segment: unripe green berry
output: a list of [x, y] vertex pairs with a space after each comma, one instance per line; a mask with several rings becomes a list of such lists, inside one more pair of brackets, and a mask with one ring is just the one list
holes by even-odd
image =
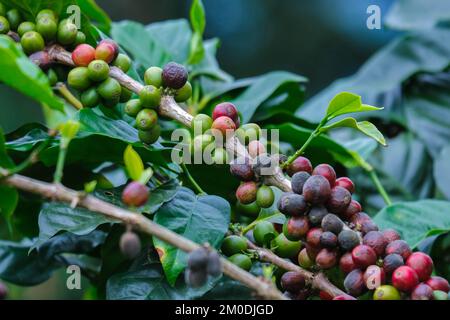
[[373, 299], [376, 300], [400, 300], [401, 296], [398, 290], [394, 287], [390, 285], [382, 285], [376, 289], [373, 295]]
[[248, 144], [250, 141], [259, 140], [259, 139], [261, 135], [261, 129], [257, 124], [253, 123], [247, 123], [249, 124], [245, 124], [238, 129], [236, 131], [236, 135], [243, 145], [244, 144]]
[[242, 269], [248, 271], [250, 270], [252, 266], [252, 262], [250, 258], [247, 255], [241, 254], [238, 253], [228, 258], [228, 260]]
[[115, 101], [115, 105], [119, 102], [121, 94], [122, 87], [118, 81], [112, 78], [108, 78], [100, 84], [97, 89], [98, 92], [101, 97], [106, 100]]
[[202, 134], [204, 135], [199, 135], [194, 138], [191, 142], [191, 144], [190, 149], [192, 154], [197, 153], [195, 152], [200, 152], [204, 151], [207, 146], [214, 142], [214, 138], [212, 135], [206, 134]]
[[247, 241], [244, 237], [235, 235], [230, 235], [224, 239], [221, 246], [221, 250], [223, 254], [227, 256], [231, 256], [238, 253], [242, 253], [244, 251], [248, 249]]
[[56, 14], [53, 10], [49, 9], [43, 9], [38, 13], [36, 17], [36, 21], [37, 21], [43, 18], [50, 18], [54, 20], [56, 23], [58, 20], [58, 18]]
[[51, 86], [55, 86], [58, 81], [58, 77], [56, 72], [52, 69], [51, 69], [49, 70], [48, 70], [47, 74], [49, 81], [49, 82]]
[[69, 72], [68, 77], [68, 82], [69, 86], [76, 90], [83, 91], [87, 89], [91, 86], [91, 81], [89, 80], [88, 73], [88, 69], [85, 67], [76, 67]]
[[10, 30], [10, 26], [9, 22], [5, 17], [1, 16], [0, 16], [0, 34], [7, 34]]
[[[25, 21], [20, 24], [18, 28], [18, 33], [21, 38], [26, 32], [31, 31], [36, 31], [36, 26], [33, 22]], [[0, 21], [1, 19], [3, 17], [0, 17]], [[2, 33], [1, 31], [0, 29], [0, 33]], [[1, 21], [0, 23], [1, 25]], [[0, 28], [1, 30], [1, 26]]]
[[110, 69], [108, 64], [105, 61], [101, 60], [95, 60], [91, 62], [90, 62], [88, 66], [89, 73], [89, 77], [92, 81], [99, 82], [106, 80], [108, 78]]
[[131, 60], [127, 55], [120, 53], [119, 54], [115, 60], [114, 59], [113, 65], [119, 68], [124, 72], [127, 73], [131, 67]]
[[139, 130], [149, 130], [154, 127], [157, 123], [158, 117], [156, 111], [152, 109], [143, 109], [137, 114], [136, 119], [136, 125]]
[[261, 221], [256, 224], [254, 229], [253, 231], [253, 235], [257, 244], [261, 246], [268, 246], [271, 240], [275, 238], [278, 234], [274, 227], [272, 223], [268, 221]]
[[24, 34], [21, 39], [21, 44], [23, 49], [27, 54], [31, 54], [38, 51], [42, 51], [44, 49], [45, 45], [45, 44], [44, 40], [40, 34], [34, 31], [29, 31]]
[[144, 81], [146, 85], [152, 85], [158, 88], [162, 87], [162, 74], [163, 70], [161, 68], [157, 67], [151, 67], [146, 70], [146, 71], [144, 75]]
[[74, 43], [76, 39], [78, 31], [77, 26], [73, 23], [67, 20], [63, 20], [65, 21], [61, 21], [58, 27], [57, 35], [57, 39], [60, 44], [65, 45], [69, 45]]
[[75, 46], [82, 44], [84, 44], [86, 41], [86, 36], [83, 32], [79, 31], [78, 30], [74, 45]]
[[198, 134], [198, 133], [202, 134], [206, 132], [207, 130], [211, 129], [213, 121], [212, 122], [212, 118], [205, 114], [198, 114], [193, 118], [192, 122], [192, 126], [194, 134]]
[[149, 130], [139, 130], [138, 133], [139, 140], [146, 144], [152, 144], [156, 142], [159, 138], [161, 134], [161, 128], [157, 123], [154, 127]]
[[100, 101], [100, 96], [97, 91], [96, 88], [90, 88], [81, 94], [81, 101], [83, 105], [83, 107], [88, 108], [93, 108], [99, 105]]
[[269, 186], [263, 185], [257, 190], [256, 202], [260, 208], [267, 208], [271, 207], [274, 202], [275, 197], [273, 191]]
[[47, 17], [45, 17], [38, 20], [37, 19], [36, 27], [36, 31], [40, 33], [44, 39], [48, 42], [53, 40], [55, 39], [58, 28], [56, 21], [51, 18]]
[[255, 202], [246, 205], [241, 203], [238, 201], [236, 205], [236, 209], [238, 213], [247, 217], [257, 217], [261, 209]]
[[6, 17], [9, 22], [11, 30], [17, 30], [18, 27], [22, 21], [22, 18], [20, 12], [16, 9], [12, 9], [8, 11], [7, 10]]
[[126, 103], [125, 108], [124, 110], [126, 114], [132, 117], [136, 117], [140, 110], [141, 112], [142, 108], [142, 105], [139, 99], [131, 99]]
[[129, 101], [131, 98], [133, 94], [133, 92], [127, 88], [123, 87], [122, 86], [122, 90], [120, 98], [120, 103], [124, 103]]
[[297, 257], [300, 251], [302, 246], [302, 242], [300, 241], [292, 241], [288, 239], [287, 238], [283, 233], [281, 233], [271, 242], [271, 246], [273, 249], [274, 253], [281, 257], [282, 258], [292, 258]]
[[147, 85], [139, 92], [139, 96], [142, 104], [145, 108], [155, 108], [159, 106], [161, 101], [161, 91], [156, 87], [151, 85]]
[[192, 87], [189, 81], [183, 86], [183, 87], [176, 92], [175, 97], [176, 102], [184, 102], [191, 98], [192, 94]]

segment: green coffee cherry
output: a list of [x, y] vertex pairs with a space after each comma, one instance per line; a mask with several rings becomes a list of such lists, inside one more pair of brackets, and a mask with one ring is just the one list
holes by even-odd
[[119, 101], [122, 103], [124, 103], [130, 100], [133, 94], [133, 92], [127, 88], [123, 87], [122, 88], [120, 99]]
[[[18, 33], [21, 38], [26, 32], [31, 31], [36, 31], [36, 25], [32, 22], [27, 21], [21, 23], [18, 28]], [[1, 26], [0, 28], [1, 29]], [[0, 32], [1, 34], [1, 31]]]
[[258, 189], [257, 193], [256, 202], [260, 208], [267, 208], [271, 207], [274, 202], [275, 197], [273, 191], [269, 186], [263, 185]]
[[259, 140], [259, 139], [261, 135], [261, 129], [257, 124], [253, 123], [247, 123], [249, 124], [245, 124], [242, 126], [237, 130], [236, 131], [236, 135], [243, 144], [248, 144], [250, 141]]
[[58, 76], [54, 69], [49, 69], [47, 73], [48, 78], [51, 86], [55, 86], [58, 81]]
[[127, 55], [120, 53], [119, 54], [115, 60], [114, 59], [113, 65], [119, 68], [124, 72], [127, 73], [131, 67], [131, 60]]
[[250, 258], [247, 255], [241, 254], [238, 253], [228, 258], [228, 260], [242, 269], [248, 271], [250, 270], [252, 266], [252, 262]]
[[233, 235], [232, 235], [225, 238], [222, 243], [221, 248], [222, 253], [226, 255], [227, 256], [231, 256], [238, 253], [242, 253], [244, 251], [248, 249], [247, 240], [241, 236]]
[[373, 295], [373, 300], [400, 300], [401, 298], [399, 291], [394, 287], [390, 285], [382, 285], [376, 289]]
[[126, 103], [125, 108], [124, 110], [126, 114], [132, 117], [136, 117], [140, 110], [141, 112], [142, 108], [142, 105], [139, 99], [131, 99]]
[[215, 148], [214, 152], [213, 153], [212, 159], [214, 163], [214, 164], [218, 165], [227, 164], [229, 163], [229, 157], [227, 151], [223, 148]]
[[146, 108], [155, 108], [159, 106], [160, 105], [161, 97], [161, 91], [156, 87], [152, 85], [147, 85], [140, 91], [139, 95], [142, 105]]
[[74, 43], [76, 39], [78, 31], [78, 30], [75, 24], [67, 20], [62, 20], [64, 21], [61, 21], [58, 27], [57, 35], [57, 39], [60, 44], [65, 45], [69, 45]]
[[208, 115], [204, 114], [198, 114], [193, 118], [192, 122], [192, 126], [194, 134], [198, 134], [199, 131], [202, 135], [204, 133], [211, 128], [213, 122], [211, 118]]
[[78, 30], [77, 35], [75, 41], [74, 46], [79, 46], [77, 45], [84, 44], [86, 41], [86, 36], [83, 32], [79, 31]]
[[161, 68], [157, 67], [150, 67], [150, 68], [146, 70], [144, 77], [145, 84], [147, 85], [151, 85], [159, 89], [162, 85], [162, 74], [163, 70]]
[[292, 258], [296, 257], [299, 253], [301, 249], [302, 245], [302, 241], [292, 241], [288, 239], [287, 238], [283, 233], [280, 233], [271, 243], [271, 247], [275, 254], [282, 258]]
[[214, 143], [214, 137], [211, 135], [207, 134], [203, 134], [203, 135], [196, 136], [191, 142], [191, 153], [193, 154], [197, 152], [201, 152], [205, 150], [206, 147], [212, 143]]
[[105, 61], [101, 60], [95, 60], [91, 62], [90, 62], [88, 66], [89, 73], [89, 77], [92, 81], [99, 82], [104, 81], [108, 78], [110, 69], [108, 64]]
[[47, 42], [54, 40], [56, 38], [56, 34], [58, 29], [57, 23], [53, 19], [46, 17], [48, 18], [42, 18], [37, 21], [36, 26], [36, 31], [40, 33]]
[[253, 235], [257, 244], [261, 246], [263, 246], [267, 247], [270, 243], [278, 234], [274, 227], [272, 223], [268, 221], [262, 221], [257, 223], [253, 231]]
[[68, 75], [67, 81], [70, 87], [77, 90], [82, 91], [86, 90], [87, 89], [91, 86], [91, 82], [88, 77], [88, 71], [86, 67], [78, 67], [71, 70]]
[[139, 139], [144, 143], [148, 144], [152, 144], [156, 142], [160, 136], [161, 134], [161, 128], [157, 123], [154, 127], [149, 130], [143, 131], [145, 130], [139, 130], [138, 133]]
[[145, 130], [143, 131], [149, 130], [155, 126], [157, 122], [158, 118], [156, 111], [152, 109], [143, 109], [137, 114], [136, 119], [136, 125], [139, 130]]
[[108, 78], [100, 84], [97, 89], [98, 92], [103, 99], [108, 100], [112, 100], [117, 101], [116, 104], [119, 102], [121, 94], [121, 90], [122, 88], [119, 82], [116, 80], [112, 78]]
[[236, 204], [236, 209], [238, 213], [247, 217], [251, 217], [253, 218], [257, 217], [261, 209], [255, 202], [248, 204], [243, 204], [238, 201]]
[[58, 18], [55, 12], [49, 9], [43, 9], [38, 13], [36, 17], [36, 21], [37, 21], [43, 18], [50, 18], [54, 20], [56, 23], [58, 20]]
[[105, 99], [101, 99], [103, 106], [107, 107], [108, 108], [114, 108], [118, 103], [119, 105], [120, 96], [119, 98]]
[[17, 30], [18, 27], [22, 21], [22, 18], [20, 12], [16, 9], [12, 9], [8, 11], [7, 10], [6, 17], [9, 22], [11, 30]]
[[44, 40], [40, 34], [34, 31], [29, 31], [24, 34], [21, 39], [21, 44], [23, 49], [27, 54], [31, 54], [38, 51], [42, 51], [44, 49], [45, 45], [45, 44]]
[[0, 16], [0, 34], [7, 34], [10, 30], [10, 26], [9, 22], [5, 17], [1, 16]]
[[93, 108], [99, 105], [100, 103], [100, 96], [97, 91], [96, 88], [90, 88], [81, 94], [81, 102], [85, 108]]
[[175, 95], [175, 101], [178, 102], [184, 102], [191, 98], [192, 94], [192, 87], [190, 83], [191, 82], [186, 82], [186, 83], [181, 89], [177, 90], [176, 94]]

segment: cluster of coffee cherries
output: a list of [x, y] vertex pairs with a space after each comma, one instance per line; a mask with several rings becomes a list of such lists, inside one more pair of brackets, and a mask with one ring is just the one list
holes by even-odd
[[222, 272], [222, 264], [220, 259], [220, 255], [215, 251], [210, 250], [206, 245], [205, 247], [201, 247], [193, 251], [189, 254], [188, 259], [187, 268], [185, 272], [185, 280], [188, 285], [195, 288], [202, 286], [207, 282], [209, 276], [214, 277], [218, 277]]
[[160, 106], [162, 94], [173, 95], [177, 102], [183, 102], [188, 100], [192, 94], [192, 87], [188, 80], [188, 73], [185, 67], [174, 62], [170, 62], [162, 68], [156, 67], [151, 67], [147, 69], [144, 75], [145, 86], [139, 93], [139, 98], [129, 100], [125, 106], [125, 113], [136, 119], [136, 126], [138, 130], [138, 135], [141, 141], [147, 144], [152, 144], [157, 141], [161, 133], [161, 128], [158, 123], [158, 116], [156, 109]]
[[[329, 164], [320, 164], [313, 169], [310, 161], [304, 157], [299, 157], [286, 169], [291, 178], [292, 192], [284, 193], [278, 201], [278, 210], [286, 215], [287, 219], [279, 235], [273, 224], [266, 222], [260, 222], [254, 227], [253, 236], [257, 244], [270, 248], [281, 257], [296, 260], [301, 267], [308, 269], [330, 269], [336, 266], [346, 275], [343, 285], [348, 295], [339, 296], [335, 299], [352, 299], [365, 293], [369, 290], [373, 290], [373, 299], [378, 300], [395, 300], [406, 298], [417, 300], [434, 299], [442, 299], [449, 291], [448, 282], [443, 278], [431, 276], [433, 265], [432, 259], [426, 254], [419, 252], [413, 252], [406, 242], [400, 239], [400, 235], [393, 229], [381, 231], [369, 216], [363, 212], [360, 204], [351, 197], [356, 187], [348, 177], [336, 178], [335, 170]], [[297, 294], [299, 290], [293, 292], [293, 283], [298, 282], [296, 288], [304, 289], [304, 280], [300, 274], [288, 274], [280, 284], [291, 294]]]

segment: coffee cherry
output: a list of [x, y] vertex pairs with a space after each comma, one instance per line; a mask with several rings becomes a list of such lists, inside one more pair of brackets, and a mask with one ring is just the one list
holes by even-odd
[[371, 220], [370, 216], [363, 212], [359, 212], [351, 216], [351, 217], [349, 221], [354, 225], [356, 229], [360, 229], [361, 225], [364, 221]]
[[97, 89], [99, 94], [103, 99], [108, 100], [113, 100], [118, 102], [120, 99], [122, 88], [118, 81], [112, 78], [108, 78], [100, 84]]
[[368, 219], [368, 220], [363, 221], [359, 227], [357, 227], [364, 235], [370, 232], [374, 231], [378, 231], [379, 229], [378, 227], [372, 219]]
[[401, 298], [399, 291], [394, 287], [390, 285], [383, 285], [379, 287], [374, 291], [373, 298], [375, 300], [400, 300]]
[[[92, 60], [88, 63], [89, 77], [92, 81], [99, 82], [104, 81], [108, 79], [110, 70], [109, 66], [105, 61], [99, 60]], [[89, 60], [95, 58], [95, 50], [94, 52], [90, 52]], [[86, 45], [81, 45], [78, 47], [84, 46], [88, 46]], [[86, 62], [88, 62], [87, 60], [86, 58]]]
[[362, 208], [360, 204], [355, 200], [351, 200], [350, 204], [349, 205], [346, 209], [346, 210], [340, 213], [340, 215], [343, 219], [348, 220], [350, 220], [352, 216], [360, 212], [361, 212]]
[[152, 109], [144, 109], [140, 111], [136, 117], [136, 125], [138, 129], [143, 130], [148, 130], [152, 128], [156, 125], [158, 118], [156, 111]]
[[224, 116], [223, 116], [214, 120], [212, 125], [212, 129], [218, 130], [224, 137], [227, 133], [228, 132], [236, 130], [236, 126], [232, 119], [228, 117]]
[[109, 64], [115, 60], [118, 56], [119, 52], [119, 49], [116, 43], [111, 40], [107, 39], [103, 40], [97, 45], [96, 50], [95, 59], [98, 60], [102, 60]]
[[357, 300], [357, 299], [349, 295], [343, 294], [341, 295], [339, 295], [333, 298], [332, 300]]
[[198, 271], [187, 269], [185, 276], [186, 278], [185, 280], [188, 285], [193, 288], [197, 288], [201, 287], [206, 284], [207, 278], [207, 274], [204, 270]]
[[55, 21], [59, 20], [58, 19], [58, 17], [54, 11], [50, 9], [43, 9], [38, 13], [36, 17], [36, 21], [40, 20], [44, 18], [49, 18], [54, 20]]
[[120, 101], [120, 97], [118, 98], [114, 97], [116, 98], [106, 99], [101, 99], [102, 105], [107, 108], [114, 108]]
[[87, 89], [91, 86], [91, 81], [89, 80], [88, 73], [88, 69], [85, 67], [76, 67], [69, 72], [67, 80], [69, 86], [76, 90], [83, 91]]
[[219, 165], [228, 164], [229, 162], [229, 156], [227, 151], [223, 148], [217, 147], [219, 148], [215, 148], [213, 152], [212, 159], [214, 164]]
[[303, 187], [306, 181], [310, 178], [310, 174], [308, 172], [304, 171], [299, 171], [301, 172], [296, 172], [292, 177], [291, 181], [292, 189], [293, 192], [298, 194], [302, 194], [303, 190]]
[[77, 46], [86, 42], [86, 36], [83, 32], [79, 31], [78, 30], [77, 35], [75, 39], [74, 46]]
[[441, 277], [437, 276], [433, 276], [431, 277], [426, 282], [426, 284], [430, 286], [433, 290], [438, 290], [443, 291], [448, 293], [450, 290], [450, 286], [447, 280]]
[[370, 247], [366, 245], [359, 245], [353, 249], [352, 252], [352, 258], [356, 265], [361, 268], [365, 268], [376, 263], [377, 259], [377, 256], [374, 250]]
[[212, 114], [213, 121], [214, 120], [223, 116], [229, 117], [231, 119], [235, 122], [239, 119], [238, 111], [234, 104], [233, 104], [229, 102], [224, 102], [215, 106], [215, 107]]
[[417, 274], [419, 278], [419, 281], [425, 281], [429, 279], [433, 270], [433, 262], [430, 256], [421, 252], [413, 252], [409, 257], [406, 262], [406, 265], [412, 268]]
[[10, 26], [11, 30], [17, 30], [18, 27], [22, 21], [22, 17], [20, 13], [17, 9], [10, 9], [10, 10], [6, 12], [6, 18], [8, 19]]
[[[20, 37], [22, 37], [26, 32], [31, 31], [36, 31], [36, 26], [33, 22], [27, 21], [25, 21], [20, 24], [17, 31]], [[7, 21], [4, 17], [0, 17], [0, 33], [2, 33], [2, 20], [4, 19]], [[8, 23], [8, 32], [9, 30], [9, 21]]]
[[256, 200], [257, 192], [258, 188], [255, 182], [251, 181], [249, 182], [243, 182], [238, 188], [236, 192], [236, 197], [241, 203], [245, 204], [249, 204], [255, 201]]
[[249, 155], [253, 158], [255, 158], [260, 155], [266, 153], [266, 149], [264, 145], [260, 141], [256, 140], [252, 141], [250, 141], [248, 145], [248, 149]]
[[313, 173], [312, 172], [312, 166], [311, 162], [306, 158], [301, 156], [297, 158], [288, 166], [287, 171], [288, 175], [292, 177], [295, 173], [302, 171], [306, 172], [309, 174]]
[[[87, 67], [95, 58], [95, 49], [91, 46], [87, 44], [82, 44], [78, 46], [77, 46], [73, 52], [72, 53], [72, 59], [75, 64], [75, 65], [80, 66]], [[106, 77], [103, 78], [98, 81], [100, 81], [106, 79]], [[93, 79], [91, 79], [95, 81], [97, 80]], [[108, 71], [109, 73], [109, 69], [108, 67]]]
[[[260, 126], [255, 123], [248, 123], [243, 125], [243, 126], [236, 130], [235, 134], [236, 136], [242, 144], [246, 145], [250, 143], [252, 141], [259, 140], [261, 137], [262, 131], [260, 127]], [[237, 129], [239, 126], [239, 117], [235, 122]]]
[[48, 17], [43, 17], [43, 18], [36, 20], [36, 31], [42, 35], [46, 42], [49, 42], [55, 39], [56, 37], [57, 32], [58, 28], [57, 22], [53, 19]]
[[127, 88], [122, 86], [121, 90], [121, 94], [119, 102], [121, 103], [125, 103], [129, 101], [133, 95], [133, 92]]
[[392, 282], [393, 286], [397, 288], [398, 290], [406, 292], [411, 292], [415, 286], [419, 283], [419, 280], [417, 274], [413, 269], [408, 266], [401, 266], [394, 271], [392, 275]]
[[231, 256], [238, 253], [242, 253], [242, 252], [247, 250], [248, 249], [247, 240], [244, 238], [240, 236], [234, 235], [232, 235], [225, 238], [222, 243], [221, 249], [222, 253], [226, 255], [227, 256]]
[[162, 75], [163, 71], [161, 68], [157, 67], [151, 67], [146, 70], [146, 71], [144, 75], [144, 81], [146, 85], [151, 85], [159, 89], [162, 85]]
[[420, 283], [414, 288], [411, 294], [411, 300], [432, 300], [433, 298], [433, 290], [431, 287], [424, 283]]
[[315, 261], [316, 258], [321, 249], [320, 247], [315, 247], [311, 245], [308, 243], [306, 243], [305, 246], [306, 251], [308, 255], [311, 259]]
[[184, 66], [174, 62], [170, 62], [163, 68], [162, 77], [162, 82], [164, 86], [173, 89], [180, 89], [184, 86], [188, 79], [188, 72]]
[[151, 85], [146, 85], [139, 93], [139, 97], [143, 106], [146, 108], [155, 108], [159, 106], [161, 101], [161, 91], [157, 88]]
[[310, 269], [314, 265], [314, 261], [310, 258], [306, 249], [307, 248], [305, 248], [301, 250], [298, 256], [298, 260], [299, 266], [306, 269]]
[[334, 187], [335, 186], [336, 176], [335, 170], [330, 165], [326, 164], [320, 164], [313, 169], [312, 175], [317, 175], [325, 177], [328, 181], [330, 185], [330, 187]]
[[250, 270], [252, 266], [252, 262], [250, 258], [247, 255], [241, 254], [238, 253], [228, 258], [228, 260], [232, 263], [236, 265], [242, 269], [247, 271], [251, 271]]
[[177, 90], [174, 97], [176, 102], [184, 102], [191, 98], [192, 94], [192, 86], [188, 80], [186, 83], [181, 89]]
[[60, 44], [65, 45], [70, 45], [74, 43], [76, 39], [78, 31], [77, 27], [75, 24], [68, 20], [65, 20], [61, 21], [58, 27], [57, 34], [57, 40]]
[[328, 199], [330, 197], [331, 191], [330, 185], [327, 179], [319, 175], [311, 176], [305, 183], [303, 187], [303, 191], [302, 193], [306, 201], [312, 204], [316, 205], [325, 203]]
[[387, 229], [383, 231], [382, 232], [383, 236], [384, 236], [388, 243], [392, 242], [396, 240], [400, 240], [401, 238], [399, 234], [396, 230], [391, 229]]
[[302, 273], [291, 271], [287, 271], [289, 272], [284, 273], [281, 278], [281, 285], [282, 289], [292, 293], [296, 293], [305, 288], [306, 282], [306, 280]]
[[244, 216], [253, 218], [257, 217], [261, 209], [255, 202], [247, 205], [241, 204], [238, 200], [236, 204], [236, 209], [238, 213]]
[[338, 242], [341, 249], [345, 251], [350, 251], [360, 244], [360, 239], [357, 233], [351, 230], [344, 230], [339, 233], [338, 238]]
[[274, 202], [275, 196], [273, 191], [271, 187], [264, 185], [263, 185], [257, 190], [256, 201], [257, 205], [262, 208], [268, 208], [272, 206]]
[[301, 195], [296, 194], [292, 193], [284, 193], [280, 198], [278, 204], [278, 209], [280, 212], [289, 216], [299, 216], [305, 214], [308, 208], [305, 198]]
[[365, 292], [366, 288], [364, 280], [364, 276], [362, 271], [358, 269], [354, 269], [356, 270], [351, 271], [346, 277], [344, 281], [344, 285], [346, 292], [353, 296], [359, 296], [363, 293]]
[[272, 223], [267, 221], [261, 221], [256, 224], [254, 229], [253, 231], [253, 235], [257, 244], [260, 246], [262, 246], [266, 247], [277, 235], [278, 234], [275, 229]]
[[208, 252], [205, 248], [201, 247], [197, 249], [196, 249], [189, 253], [188, 258], [187, 265], [190, 270], [196, 272], [205, 272], [207, 267], [208, 261]]
[[351, 193], [345, 188], [338, 186], [333, 187], [331, 190], [330, 196], [327, 202], [327, 207], [330, 212], [336, 213], [338, 214], [346, 210], [346, 209], [349, 205], [351, 201]]
[[139, 99], [132, 99], [127, 102], [124, 109], [124, 112], [128, 115], [132, 117], [136, 117], [137, 115], [142, 109], [143, 108], [141, 103]]
[[320, 291], [319, 293], [319, 297], [320, 299], [325, 301], [329, 301], [333, 300], [333, 296], [328, 293], [329, 292], [324, 291]]
[[383, 284], [385, 283], [385, 273], [383, 269], [376, 265], [372, 265], [368, 267], [364, 273], [364, 282], [366, 286], [369, 290], [372, 290], [377, 288]]
[[[5, 17], [1, 16], [0, 17], [0, 34], [7, 34], [10, 30], [10, 26], [9, 22]], [[31, 30], [26, 30], [29, 31]]]
[[8, 294], [8, 290], [5, 284], [1, 282], [0, 283], [0, 301], [6, 299]]
[[292, 217], [288, 219], [287, 219], [283, 226], [283, 232], [288, 239], [292, 241], [296, 241], [301, 239], [305, 237], [309, 230], [309, 223], [307, 217]]
[[378, 231], [369, 231], [363, 238], [363, 244], [367, 245], [373, 249], [376, 253], [378, 256], [382, 256], [384, 254], [386, 246], [387, 246], [387, 242], [382, 233]]
[[207, 270], [206, 270], [208, 274], [214, 277], [217, 277], [221, 275], [222, 271], [222, 264], [220, 256], [217, 252], [213, 251], [208, 253], [208, 257]]
[[300, 241], [291, 241], [288, 239], [286, 237], [283, 233], [281, 233], [274, 239], [273, 239], [271, 243], [271, 247], [275, 254], [282, 258], [292, 258], [297, 257], [300, 251], [302, 244]]
[[212, 118], [205, 114], [198, 114], [193, 118], [192, 123], [193, 127], [193, 131], [195, 135], [204, 133], [211, 128], [212, 124]]
[[346, 189], [352, 194], [354, 193], [355, 189], [354, 183], [347, 177], [342, 177], [337, 179], [336, 180], [335, 185], [338, 186], [342, 187]]
[[337, 262], [337, 255], [336, 251], [325, 248], [319, 251], [315, 259], [316, 265], [321, 269], [329, 269], [335, 266]]
[[140, 140], [144, 143], [149, 145], [155, 143], [159, 138], [161, 134], [161, 128], [157, 123], [155, 126], [148, 130], [138, 130], [138, 136]]
[[357, 268], [353, 260], [352, 255], [350, 252], [347, 252], [340, 258], [339, 265], [341, 271], [347, 274]]
[[231, 174], [237, 178], [242, 181], [250, 181], [254, 179], [254, 173], [252, 167], [248, 158], [242, 158], [242, 157], [234, 160], [230, 165], [230, 170]]
[[329, 248], [331, 249], [336, 247], [338, 242], [338, 238], [337, 237], [334, 233], [327, 231], [325, 232], [323, 232], [320, 239], [320, 244], [322, 247]]
[[90, 88], [82, 93], [80, 99], [81, 103], [82, 103], [84, 108], [93, 108], [99, 105], [101, 100], [100, 96], [97, 92], [96, 88]]
[[386, 256], [383, 260], [383, 267], [385, 271], [385, 273], [389, 275], [393, 273], [397, 268], [404, 265], [404, 261], [402, 257], [398, 254], [393, 253], [395, 254], [390, 254]]
[[58, 77], [56, 73], [53, 69], [50, 69], [49, 71], [48, 69], [47, 76], [49, 80], [49, 82], [51, 86], [55, 86], [56, 85], [58, 81]]
[[391, 253], [396, 253], [402, 256], [402, 258], [406, 261], [411, 254], [412, 252], [408, 244], [403, 240], [395, 240], [387, 245], [385, 252], [386, 255], [393, 254]]
[[141, 242], [139, 238], [134, 232], [128, 231], [121, 236], [120, 241], [120, 248], [123, 255], [129, 260], [134, 259], [138, 256], [141, 251]]
[[320, 205], [316, 205], [318, 206], [313, 206], [310, 210], [308, 214], [308, 218], [309, 218], [311, 224], [315, 226], [320, 225], [323, 219], [328, 213], [327, 209], [324, 206]]
[[51, 66], [52, 62], [48, 53], [49, 52], [43, 51], [39, 51], [34, 53], [29, 56], [29, 60], [39, 67], [43, 70], [45, 71], [46, 70]]
[[276, 158], [271, 157], [271, 156], [266, 153], [267, 154], [262, 154], [257, 157], [253, 161], [253, 167], [252, 165], [253, 170], [257, 176], [264, 176], [272, 173], [274, 167], [277, 163], [276, 162]]
[[133, 181], [126, 186], [122, 194], [122, 202], [128, 206], [135, 207], [139, 207], [145, 204], [147, 201], [149, 197], [149, 191], [147, 187], [139, 182]]
[[205, 135], [200, 135], [195, 137], [191, 142], [191, 154], [193, 154], [202, 153], [210, 144], [214, 143], [214, 137], [208, 134], [203, 134]]
[[119, 53], [117, 57], [113, 62], [113, 66], [115, 66], [122, 70], [125, 73], [127, 73], [131, 67], [131, 60], [127, 55], [120, 53]]
[[341, 232], [344, 226], [344, 224], [341, 219], [337, 216], [333, 214], [328, 214], [322, 219], [321, 226], [324, 232], [325, 231], [329, 231], [337, 235]]
[[320, 228], [313, 228], [308, 231], [306, 239], [307, 243], [314, 247], [320, 247], [320, 239], [323, 232], [324, 231]]
[[444, 300], [448, 300], [448, 296], [446, 292], [438, 290], [434, 290], [436, 291], [433, 291], [433, 299], [439, 301]]
[[22, 47], [25, 52], [25, 53], [30, 54], [43, 50], [45, 46], [44, 40], [40, 34], [34, 31], [28, 31], [23, 35], [21, 39], [21, 43]]

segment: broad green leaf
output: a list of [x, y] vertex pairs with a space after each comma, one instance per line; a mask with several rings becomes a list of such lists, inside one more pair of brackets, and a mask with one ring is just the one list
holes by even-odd
[[443, 149], [438, 157], [435, 162], [434, 169], [434, 178], [439, 189], [446, 197], [446, 198], [450, 200], [450, 190], [449, 186], [450, 168], [450, 145]]
[[203, 45], [203, 34], [205, 29], [206, 23], [205, 10], [203, 5], [202, 0], [193, 0], [192, 5], [190, 11], [190, 20], [193, 31], [190, 44], [190, 52], [188, 62], [190, 64], [196, 64], [202, 60], [205, 53], [205, 49]]
[[139, 181], [144, 171], [144, 165], [139, 155], [133, 148], [130, 144], [125, 150], [124, 155], [124, 163], [129, 176], [129, 177], [135, 181]]
[[33, 63], [28, 58], [14, 41], [6, 35], [0, 35], [0, 68], [2, 71], [0, 74], [0, 81], [39, 102], [47, 105], [51, 108], [63, 111], [63, 104], [61, 100], [54, 95], [50, 86], [47, 76]]
[[428, 236], [442, 234], [450, 231], [450, 202], [435, 200], [420, 200], [422, 201], [396, 203], [381, 210], [374, 219], [378, 226], [382, 229], [392, 228], [400, 232], [402, 237], [410, 246], [414, 248], [424, 239]]
[[353, 113], [371, 111], [382, 110], [382, 108], [379, 108], [368, 105], [362, 104], [361, 97], [355, 94], [347, 92], [343, 92], [338, 94], [330, 101], [326, 114], [327, 119], [330, 120], [338, 116], [346, 114]]
[[321, 132], [326, 132], [333, 129], [338, 128], [347, 127], [356, 129], [375, 140], [382, 145], [386, 147], [386, 142], [384, 137], [382, 133], [377, 129], [375, 125], [368, 121], [362, 121], [358, 122], [353, 118], [345, 118], [340, 120], [322, 128], [321, 127]]
[[[230, 221], [230, 205], [223, 199], [216, 196], [197, 196], [190, 190], [186, 188], [180, 188], [175, 197], [170, 201], [164, 204], [156, 213], [154, 219], [155, 222], [195, 242], [201, 244], [208, 242], [212, 246], [217, 248], [228, 229], [228, 225]], [[154, 237], [153, 242], [159, 254], [162, 265], [168, 281], [172, 285], [174, 285], [180, 273], [185, 269], [187, 261], [187, 254], [184, 252]]]
[[77, 3], [80, 7], [83, 14], [87, 15], [90, 19], [95, 21], [97, 23], [97, 27], [104, 32], [108, 33], [111, 28], [111, 20], [107, 14], [103, 9], [98, 6], [94, 0], [77, 0]]

